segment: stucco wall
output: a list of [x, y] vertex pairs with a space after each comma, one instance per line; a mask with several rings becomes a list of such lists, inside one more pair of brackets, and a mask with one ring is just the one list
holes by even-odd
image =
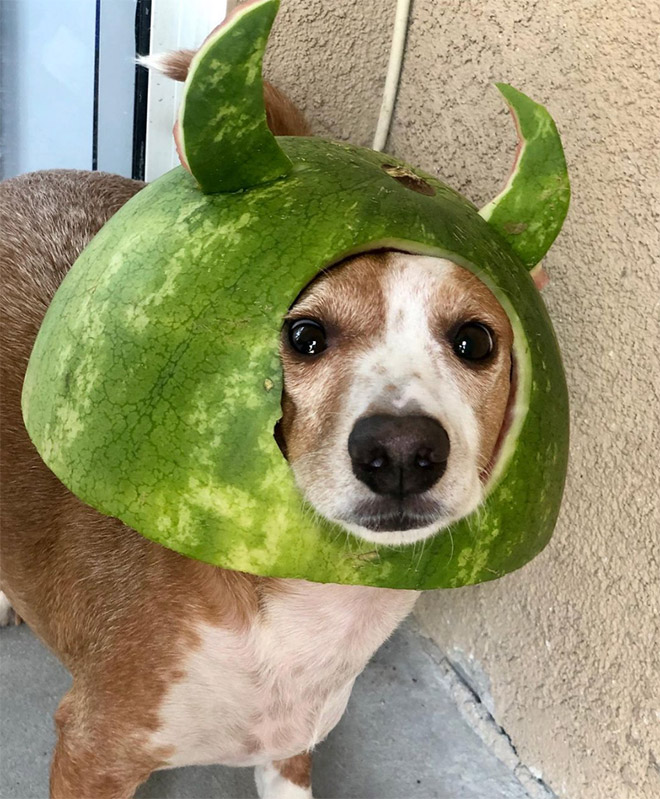
[[660, 7], [655, 1], [616, 4], [589, 0], [530, 2], [466, 2], [451, 4], [417, 0], [390, 146], [396, 153], [433, 170], [479, 203], [493, 196], [506, 172], [512, 139], [509, 121], [488, 81], [504, 79], [549, 105], [564, 137], [573, 186], [573, 202], [566, 229], [545, 262], [552, 282], [544, 294], [564, 352], [572, 404], [571, 466], [564, 507], [555, 538], [544, 554], [522, 571], [490, 585], [425, 596], [419, 607], [419, 617], [438, 642], [469, 671], [488, 675], [496, 717], [516, 744], [523, 762], [537, 767], [558, 794], [576, 799], [660, 798], [660, 258], [660, 56], [658, 50]]
[[[424, 626], [476, 683], [527, 764], [537, 769], [558, 795], [575, 799], [648, 799], [660, 797], [660, 282], [660, 57], [659, 53], [660, 7], [656, 0], [614, 3], [609, 0], [415, 0], [398, 103], [388, 149], [438, 175], [479, 203], [494, 195], [507, 175], [514, 148], [514, 134], [492, 81], [504, 79], [550, 106], [564, 137], [573, 185], [573, 202], [566, 228], [545, 263], [552, 282], [544, 294], [564, 352], [572, 403], [572, 455], [565, 503], [554, 541], [533, 564], [495, 584], [425, 595], [417, 612]], [[369, 143], [379, 107], [394, 7], [394, 0], [285, 0], [269, 59], [270, 73], [305, 107], [319, 133]]]
[[304, 111], [316, 134], [365, 146], [371, 145], [381, 102], [390, 48], [390, 29], [395, 4], [387, 0], [283, 0], [271, 35], [265, 66], [266, 75], [289, 94]]

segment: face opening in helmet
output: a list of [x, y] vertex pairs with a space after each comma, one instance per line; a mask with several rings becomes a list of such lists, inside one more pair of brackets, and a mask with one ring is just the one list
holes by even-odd
[[[322, 516], [362, 538], [392, 545], [426, 538], [476, 510], [489, 491], [516, 417], [517, 370], [513, 363], [514, 335], [508, 315], [491, 290], [469, 270], [450, 259], [384, 248], [354, 254], [320, 271], [298, 296], [288, 311], [282, 330], [280, 348], [283, 370], [282, 416], [275, 428], [276, 443], [292, 468], [297, 484], [308, 504]], [[476, 358], [456, 350], [457, 331], [468, 331], [461, 340]], [[492, 337], [491, 347], [484, 348], [485, 336]], [[473, 341], [467, 334], [482, 331]]]

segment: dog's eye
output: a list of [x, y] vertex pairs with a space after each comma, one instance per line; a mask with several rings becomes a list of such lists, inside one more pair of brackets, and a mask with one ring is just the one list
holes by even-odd
[[289, 326], [289, 340], [292, 347], [300, 354], [310, 356], [316, 355], [324, 351], [327, 346], [325, 330], [321, 324], [314, 320], [303, 319], [295, 321]]
[[460, 327], [454, 336], [452, 344], [455, 354], [460, 358], [469, 361], [482, 361], [492, 354], [494, 347], [493, 335], [489, 328], [480, 323], [474, 322], [464, 324]]

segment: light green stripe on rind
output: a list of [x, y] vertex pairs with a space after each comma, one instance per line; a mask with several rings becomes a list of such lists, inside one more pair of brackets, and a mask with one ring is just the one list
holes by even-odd
[[513, 171], [502, 192], [480, 211], [480, 215], [496, 228], [530, 270], [542, 259], [560, 231], [568, 210], [570, 199], [570, 189], [566, 164], [560, 137], [552, 118], [546, 109], [509, 85], [498, 82], [497, 87], [507, 101], [516, 124], [519, 138], [519, 149]]
[[193, 59], [185, 85], [176, 129], [176, 137], [184, 165], [194, 176], [205, 193], [232, 192], [276, 179], [290, 172], [291, 163], [268, 128], [263, 97], [262, 62], [268, 36], [279, 5], [279, 0], [256, 0], [241, 7], [210, 35]]

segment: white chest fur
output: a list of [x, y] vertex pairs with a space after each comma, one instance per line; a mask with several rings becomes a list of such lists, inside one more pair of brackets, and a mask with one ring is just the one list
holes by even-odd
[[168, 766], [217, 763], [238, 766], [253, 765], [289, 757], [309, 749], [326, 736], [343, 715], [354, 681], [373, 653], [411, 609], [418, 595], [414, 592], [351, 586], [325, 585], [286, 580], [286, 590], [270, 599], [262, 615], [248, 630], [236, 631], [206, 624], [199, 624], [200, 646], [189, 654], [183, 664], [184, 678], [171, 686], [161, 708], [162, 724], [151, 743], [174, 748]]

